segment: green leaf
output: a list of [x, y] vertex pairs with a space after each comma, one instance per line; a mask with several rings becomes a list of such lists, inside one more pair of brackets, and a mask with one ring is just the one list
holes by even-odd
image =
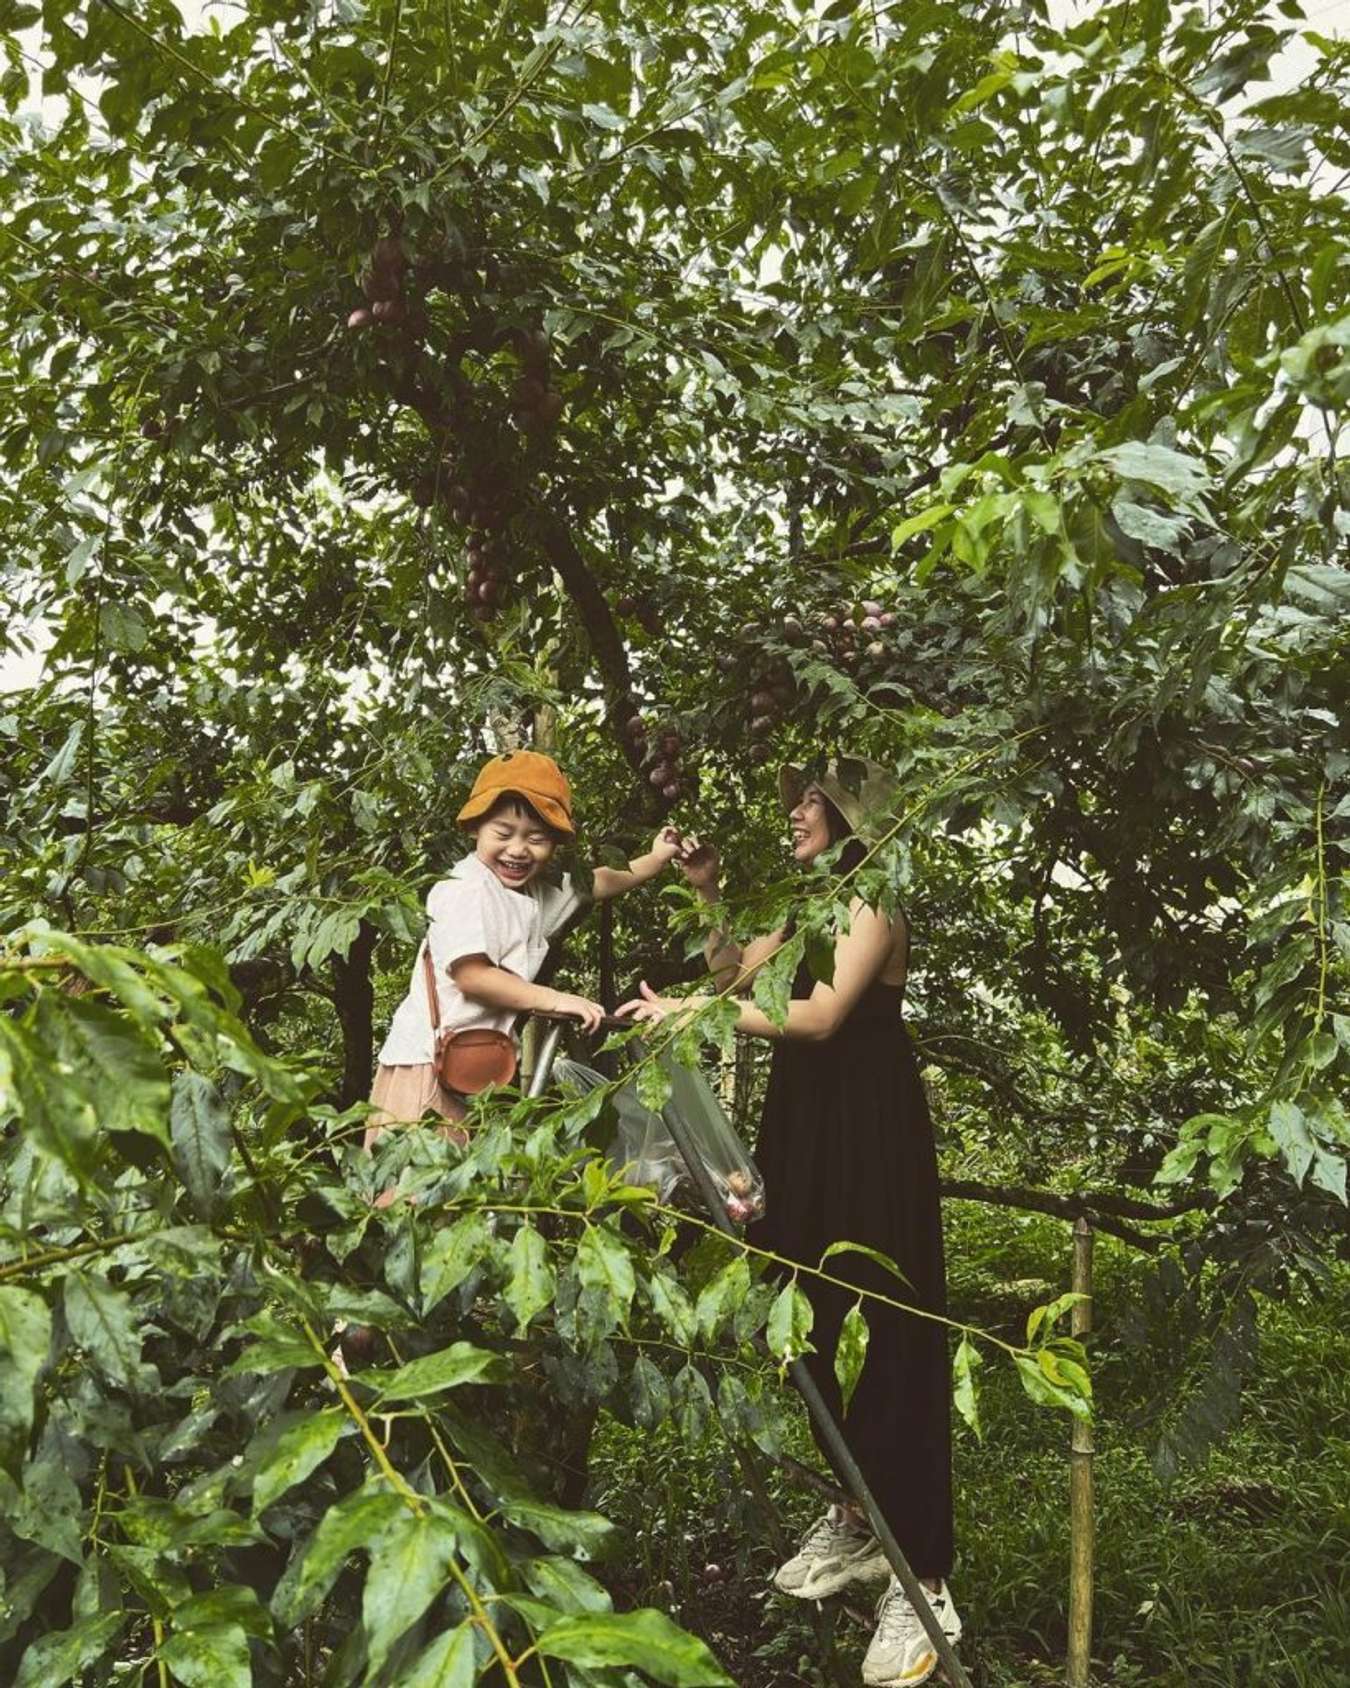
[[208, 1625], [189, 1629], [171, 1636], [159, 1650], [158, 1656], [185, 1688], [252, 1688], [253, 1678], [249, 1656], [248, 1639], [243, 1629], [236, 1625]]
[[475, 1646], [476, 1622], [467, 1620], [454, 1629], [446, 1631], [429, 1645], [410, 1666], [404, 1667], [400, 1674], [400, 1688], [473, 1688], [477, 1673]]
[[1028, 1345], [1033, 1343], [1042, 1325], [1049, 1331], [1064, 1313], [1078, 1303], [1088, 1298], [1080, 1292], [1071, 1291], [1061, 1295], [1051, 1302], [1034, 1308], [1028, 1316], [1026, 1341]]
[[840, 1254], [851, 1253], [860, 1255], [883, 1267], [886, 1271], [908, 1287], [912, 1287], [909, 1280], [890, 1256], [879, 1250], [842, 1238], [830, 1244], [822, 1254], [820, 1262], [822, 1266], [827, 1259]]
[[1211, 484], [1211, 478], [1204, 465], [1193, 458], [1166, 446], [1133, 440], [1097, 452], [1097, 459], [1112, 468], [1123, 478], [1153, 485], [1186, 501], [1193, 500]]
[[1273, 1103], [1268, 1116], [1268, 1128], [1295, 1183], [1301, 1185], [1314, 1159], [1317, 1149], [1317, 1145], [1301, 1109], [1294, 1102], [1282, 1100]]
[[557, 1609], [569, 1614], [610, 1611], [613, 1602], [608, 1591], [571, 1559], [558, 1556], [546, 1556], [524, 1561], [520, 1568], [527, 1585], [535, 1595]]
[[502, 1503], [502, 1512], [511, 1522], [533, 1533], [546, 1547], [556, 1550], [569, 1549], [584, 1557], [599, 1557], [613, 1536], [614, 1527], [608, 1519], [594, 1512], [572, 1510], [522, 1495], [507, 1496]]
[[1020, 1353], [1015, 1356], [1018, 1372], [1027, 1394], [1038, 1404], [1061, 1408], [1084, 1420], [1091, 1419], [1090, 1403], [1067, 1378], [1058, 1381], [1048, 1376], [1038, 1357]]
[[199, 1073], [187, 1071], [177, 1074], [173, 1080], [170, 1125], [174, 1162], [191, 1200], [194, 1210], [206, 1219], [213, 1215], [231, 1155], [229, 1112], [216, 1086]]
[[13, 1688], [63, 1688], [96, 1662], [126, 1625], [128, 1617], [123, 1611], [102, 1611], [82, 1617], [68, 1629], [44, 1635], [29, 1646], [20, 1661]]
[[658, 1116], [669, 1101], [672, 1088], [672, 1080], [663, 1060], [645, 1060], [637, 1069], [635, 1089], [639, 1103]]
[[62, 1556], [77, 1566], [84, 1561], [83, 1536], [84, 1522], [80, 1491], [64, 1467], [50, 1458], [42, 1458], [24, 1467], [22, 1496], [8, 1508], [7, 1523], [16, 1535]]
[[718, 1328], [724, 1321], [732, 1318], [749, 1291], [751, 1280], [748, 1262], [743, 1255], [738, 1255], [711, 1277], [700, 1293], [695, 1308], [695, 1320], [699, 1331], [710, 1341], [715, 1338]]
[[799, 931], [784, 943], [756, 973], [752, 989], [753, 1000], [775, 1026], [781, 1029], [786, 1023], [794, 978], [803, 958], [805, 947], [805, 935]]
[[300, 1554], [290, 1562], [273, 1592], [271, 1606], [278, 1623], [286, 1630], [294, 1629], [322, 1602], [350, 1553], [368, 1547], [405, 1509], [402, 1500], [386, 1490], [365, 1489], [347, 1496], [326, 1511]]
[[664, 1373], [645, 1355], [639, 1354], [633, 1363], [628, 1392], [628, 1403], [635, 1423], [641, 1430], [652, 1431], [668, 1416], [670, 1409], [669, 1387]]
[[627, 1245], [604, 1225], [592, 1224], [584, 1232], [577, 1249], [576, 1270], [582, 1284], [610, 1295], [625, 1314], [635, 1293], [636, 1283], [632, 1260]]
[[84, 1349], [110, 1381], [133, 1390], [141, 1387], [152, 1372], [141, 1364], [143, 1326], [127, 1293], [112, 1287], [104, 1276], [73, 1269], [64, 1279], [64, 1312], [73, 1340]]
[[900, 522], [892, 529], [891, 537], [892, 549], [897, 550], [910, 538], [917, 534], [927, 531], [952, 514], [955, 506], [948, 504], [938, 504]]
[[664, 1269], [652, 1273], [645, 1285], [654, 1312], [679, 1344], [686, 1346], [694, 1341], [697, 1331], [694, 1307], [684, 1287], [674, 1275]]
[[766, 1339], [773, 1354], [785, 1362], [793, 1361], [811, 1349], [809, 1337], [814, 1321], [814, 1313], [808, 1298], [794, 1279], [782, 1289], [776, 1298], [770, 1311], [766, 1328]]
[[4, 1285], [0, 1287], [0, 1467], [16, 1473], [33, 1421], [35, 1379], [48, 1360], [51, 1342], [52, 1322], [50, 1310], [40, 1296], [30, 1290]]
[[335, 1407], [304, 1415], [280, 1429], [271, 1425], [259, 1434], [267, 1446], [253, 1479], [253, 1513], [258, 1515], [295, 1484], [307, 1477], [329, 1457], [349, 1422], [345, 1410]]
[[516, 1318], [518, 1333], [523, 1333], [537, 1314], [550, 1305], [556, 1292], [556, 1282], [545, 1241], [535, 1227], [527, 1221], [520, 1226], [512, 1240], [509, 1256], [511, 1275], [504, 1292], [504, 1299]]
[[540, 1654], [589, 1668], [628, 1666], [671, 1688], [736, 1688], [731, 1678], [723, 1672], [703, 1642], [681, 1630], [664, 1614], [650, 1608], [627, 1613], [598, 1613], [563, 1618], [547, 1629], [537, 1640]]
[[466, 1341], [460, 1341], [443, 1350], [409, 1361], [391, 1373], [373, 1370], [358, 1374], [358, 1381], [378, 1390], [381, 1402], [417, 1399], [470, 1383], [501, 1382], [510, 1380], [511, 1372], [502, 1356]]
[[376, 1679], [393, 1647], [448, 1583], [459, 1537], [452, 1520], [440, 1509], [415, 1515], [405, 1508], [371, 1546], [371, 1561], [364, 1588], [362, 1610], [367, 1641], [369, 1678]]
[[865, 1360], [869, 1336], [869, 1329], [859, 1301], [849, 1309], [842, 1323], [834, 1357], [834, 1372], [840, 1387], [843, 1408], [846, 1415]]
[[420, 1282], [424, 1313], [428, 1313], [447, 1295], [462, 1283], [490, 1250], [492, 1239], [485, 1215], [474, 1211], [434, 1235], [423, 1258]]
[[978, 1440], [982, 1441], [982, 1429], [979, 1417], [976, 1372], [983, 1363], [983, 1357], [968, 1335], [964, 1333], [956, 1351], [953, 1364], [954, 1380], [954, 1402], [960, 1416], [973, 1432]]

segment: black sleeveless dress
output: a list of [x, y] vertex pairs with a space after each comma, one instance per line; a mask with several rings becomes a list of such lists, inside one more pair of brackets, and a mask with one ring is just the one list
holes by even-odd
[[[944, 1315], [946, 1311], [944, 1255], [933, 1130], [915, 1055], [901, 1016], [902, 986], [873, 983], [835, 1035], [823, 1043], [776, 1041], [756, 1157], [766, 1185], [766, 1215], [748, 1234], [751, 1243], [812, 1266], [831, 1242], [847, 1238], [890, 1255], [908, 1280], [907, 1286], [860, 1254], [833, 1255], [823, 1269], [852, 1283]], [[809, 1369], [841, 1427], [854, 1457], [916, 1575], [933, 1579], [949, 1574], [953, 1554], [949, 1358], [945, 1326], [864, 1301], [870, 1337], [865, 1364], [846, 1415], [832, 1363], [841, 1322], [856, 1298], [850, 1292], [803, 1277], [815, 1314]], [[804, 963], [793, 982], [793, 998], [810, 997], [815, 981]]]

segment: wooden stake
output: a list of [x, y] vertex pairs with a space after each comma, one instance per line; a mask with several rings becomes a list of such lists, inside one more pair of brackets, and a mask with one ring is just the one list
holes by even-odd
[[[1075, 1417], [1072, 1422], [1070, 1461], [1070, 1581], [1066, 1681], [1069, 1688], [1089, 1688], [1091, 1668], [1094, 1560], [1093, 1474], [1094, 1442], [1092, 1422]], [[1072, 1336], [1081, 1340], [1092, 1330], [1093, 1259], [1093, 1230], [1081, 1215], [1074, 1225], [1072, 1289], [1083, 1297], [1072, 1309]]]

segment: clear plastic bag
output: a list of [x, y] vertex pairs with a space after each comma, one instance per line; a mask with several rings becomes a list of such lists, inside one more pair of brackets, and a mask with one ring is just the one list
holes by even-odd
[[[739, 1225], [761, 1217], [766, 1206], [763, 1180], [701, 1071], [679, 1064], [666, 1051], [659, 1058], [671, 1081], [671, 1096], [666, 1110], [678, 1110], [678, 1117], [718, 1193], [728, 1218]], [[619, 1126], [608, 1156], [615, 1165], [626, 1168], [629, 1183], [651, 1187], [663, 1203], [702, 1207], [702, 1198], [665, 1119], [639, 1101], [632, 1078], [620, 1086], [613, 1097]], [[560, 1059], [554, 1066], [554, 1078], [568, 1093], [582, 1095], [607, 1082], [599, 1072], [569, 1059]]]

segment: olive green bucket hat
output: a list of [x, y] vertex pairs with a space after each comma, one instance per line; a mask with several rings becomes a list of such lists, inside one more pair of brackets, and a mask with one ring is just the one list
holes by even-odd
[[880, 765], [863, 758], [843, 756], [803, 768], [789, 764], [781, 768], [778, 778], [779, 793], [784, 806], [789, 812], [800, 802], [807, 788], [814, 785], [842, 815], [857, 836], [868, 842], [876, 842], [891, 826], [899, 793], [899, 783], [893, 775]]

